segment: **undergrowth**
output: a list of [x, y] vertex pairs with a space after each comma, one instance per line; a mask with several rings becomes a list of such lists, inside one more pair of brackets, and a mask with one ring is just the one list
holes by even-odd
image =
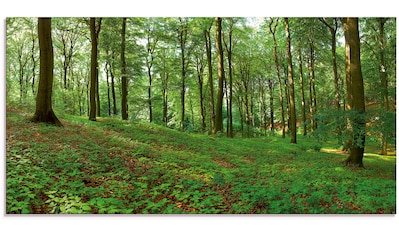
[[15, 111], [7, 111], [6, 168], [6, 214], [30, 213], [43, 214], [89, 214], [93, 213], [122, 214], [185, 214], [189, 213], [212, 214], [218, 213], [239, 214], [360, 214], [374, 213], [396, 214], [396, 203], [395, 156], [383, 156], [367, 153], [364, 159], [365, 169], [341, 166], [347, 156], [330, 149], [326, 149], [317, 144], [312, 138], [298, 137], [298, 145], [289, 144], [289, 140], [276, 136], [247, 139], [218, 137], [180, 132], [156, 125], [100, 117], [97, 122], [88, 121], [86, 117], [67, 116], [61, 117], [64, 128], [28, 122], [28, 114], [21, 114]]

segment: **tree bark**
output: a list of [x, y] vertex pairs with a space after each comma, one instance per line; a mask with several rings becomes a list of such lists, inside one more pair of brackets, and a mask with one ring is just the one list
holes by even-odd
[[187, 23], [183, 22], [182, 18], [179, 18], [180, 24], [180, 26], [178, 32], [181, 54], [181, 92], [180, 90], [181, 96], [181, 116], [180, 129], [183, 130], [185, 129], [185, 102], [186, 82], [186, 69], [187, 71], [186, 64], [186, 57], [185, 53], [187, 38]]
[[229, 117], [228, 123], [227, 136], [231, 138], [233, 138], [233, 118], [232, 113], [233, 93], [233, 88], [232, 90], [233, 82], [233, 76], [232, 72], [233, 68], [232, 61], [232, 40], [233, 26], [234, 24], [233, 19], [230, 18], [229, 21], [229, 32], [228, 39], [229, 37], [229, 42], [228, 46], [225, 42], [226, 45], [228, 61], [229, 75], [229, 88], [228, 92], [229, 96], [228, 103], [228, 119]]
[[276, 33], [276, 29], [278, 24], [278, 20], [277, 19], [276, 23], [272, 29], [273, 21], [273, 20], [271, 17], [271, 21], [269, 25], [269, 29], [273, 36], [274, 48], [273, 46], [274, 61], [275, 63], [276, 73], [279, 85], [279, 97], [281, 112], [282, 132], [282, 137], [285, 138], [285, 126], [286, 128], [285, 121], [284, 103], [283, 100], [283, 88], [281, 79], [280, 75], [279, 64], [277, 54], [277, 48]]
[[317, 102], [315, 86], [315, 81], [314, 58], [314, 44], [312, 39], [309, 43], [310, 53], [308, 65], [309, 85], [309, 94], [310, 100], [309, 104], [310, 116], [310, 124], [312, 131], [315, 131], [317, 127], [317, 123], [314, 118], [315, 113], [316, 115], [317, 109]]
[[[379, 27], [379, 49], [380, 69], [381, 91], [381, 102], [382, 100], [381, 107], [383, 112], [385, 112], [389, 111], [388, 94], [388, 86], [387, 71], [387, 67], [385, 61], [385, 52], [384, 31], [384, 25], [387, 20], [387, 18], [380, 18], [378, 19]], [[384, 132], [382, 132], [381, 135], [381, 154], [383, 155], [387, 155], [387, 138]]]
[[27, 86], [27, 84], [24, 85], [24, 78], [25, 72], [24, 74], [25, 68], [26, 64], [27, 65], [28, 60], [26, 57], [24, 60], [23, 56], [24, 54], [23, 49], [24, 45], [23, 44], [19, 46], [17, 52], [18, 53], [19, 75], [20, 94], [20, 102], [24, 101], [26, 92], [25, 86]]
[[291, 47], [291, 41], [290, 36], [289, 23], [288, 18], [284, 18], [286, 33], [286, 49], [288, 64], [288, 74], [289, 92], [290, 102], [289, 100], [290, 122], [290, 128], [291, 138], [290, 142], [292, 143], [296, 143], [296, 112], [295, 101], [294, 80], [294, 74], [292, 62]]
[[152, 74], [152, 69], [154, 62], [154, 54], [156, 46], [158, 39], [155, 37], [151, 42], [151, 29], [147, 29], [147, 50], [148, 54], [146, 58], [146, 62], [148, 78], [149, 78], [148, 95], [149, 118], [149, 120], [150, 124], [153, 120], [153, 114], [152, 95], [152, 83], [153, 79]]
[[217, 101], [216, 105], [215, 124], [215, 130], [216, 132], [221, 131], [223, 131], [223, 117], [222, 113], [223, 97], [223, 85], [225, 80], [224, 63], [223, 51], [222, 42], [222, 18], [216, 17], [216, 46], [218, 58], [218, 86]]
[[98, 61], [96, 61], [96, 68], [95, 72], [96, 72], [95, 76], [96, 80], [96, 85], [95, 89], [96, 97], [96, 103], [97, 109], [96, 107], [97, 116], [100, 117], [101, 115], [101, 109], [100, 111], [101, 107], [100, 99], [99, 84], [98, 72], [99, 70]]
[[90, 101], [89, 116], [89, 120], [94, 121], [96, 121], [96, 108], [97, 104], [96, 99], [98, 84], [97, 86], [98, 80], [98, 64], [97, 60], [98, 50], [98, 38], [101, 27], [101, 17], [98, 23], [97, 25], [96, 22], [96, 18], [90, 18], [90, 24], [91, 46], [91, 60], [90, 81]]
[[268, 82], [269, 92], [270, 112], [270, 131], [274, 132], [274, 95], [273, 97], [274, 91], [274, 81], [273, 79], [269, 79]]
[[38, 18], [38, 34], [39, 38], [40, 60], [40, 76], [36, 100], [36, 110], [34, 115], [30, 120], [33, 122], [44, 122], [54, 124], [57, 126], [63, 126], [59, 120], [54, 113], [52, 107], [52, 94], [53, 78], [54, 58], [52, 42], [51, 29], [51, 18]]
[[186, 84], [185, 86], [186, 80], [186, 63], [185, 50], [187, 35], [187, 30], [186, 26], [183, 22], [182, 18], [179, 18], [180, 22], [179, 37], [180, 46], [181, 54], [181, 88], [180, 92], [181, 98], [181, 114], [180, 129], [183, 130], [185, 129], [185, 96]]
[[325, 24], [328, 28], [330, 30], [331, 36], [331, 50], [332, 54], [333, 70], [334, 77], [335, 93], [335, 105], [338, 111], [341, 107], [340, 100], [340, 96], [339, 81], [337, 64], [336, 59], [336, 34], [338, 27], [338, 22], [336, 18], [333, 18], [333, 25], [327, 22], [328, 21], [324, 18], [320, 18], [321, 22]]
[[302, 53], [301, 49], [298, 50], [299, 58], [299, 77], [300, 81], [301, 99], [301, 109], [302, 113], [303, 129], [303, 135], [306, 136], [307, 134], [307, 126], [306, 121], [307, 123], [306, 112], [306, 102], [304, 85], [303, 72], [303, 66]]
[[352, 128], [352, 144], [350, 148], [350, 155], [345, 162], [347, 164], [353, 164], [360, 167], [363, 167], [363, 158], [365, 143], [365, 134], [366, 130], [365, 115], [364, 87], [361, 68], [360, 53], [360, 43], [358, 25], [358, 18], [343, 18], [342, 21], [344, 29], [345, 38], [346, 60], [347, 82], [351, 85], [347, 88], [351, 89], [347, 91], [348, 95], [352, 100], [352, 104], [349, 108], [353, 111], [350, 120], [350, 125]]
[[215, 128], [215, 121], [214, 102], [214, 98], [213, 77], [212, 63], [211, 44], [210, 33], [211, 25], [208, 30], [204, 30], [204, 34], [206, 50], [208, 66], [208, 76], [209, 96], [209, 100], [210, 120], [210, 129], [211, 133], [216, 133]]
[[203, 84], [204, 80], [203, 79], [203, 74], [204, 68], [203, 64], [202, 57], [197, 56], [196, 61], [196, 66], [198, 81], [199, 95], [199, 99], [201, 114], [201, 127], [202, 131], [205, 131], [206, 129], [206, 115], [204, 103], [204, 99]]
[[168, 122], [168, 74], [166, 64], [166, 55], [165, 48], [162, 53], [162, 89], [163, 107], [163, 120], [164, 126], [167, 126]]
[[[109, 70], [111, 78], [111, 91], [113, 103], [113, 115], [117, 115], [116, 99], [115, 86], [115, 79], [113, 71], [113, 67], [111, 63], [109, 65]], [[112, 59], [114, 59], [114, 56], [112, 56]]]
[[109, 73], [109, 64], [110, 63], [106, 62], [105, 67], [106, 76], [107, 88], [107, 98], [108, 112], [108, 116], [111, 116], [111, 99], [110, 90]]
[[34, 33], [33, 35], [34, 30], [32, 28], [32, 39], [31, 56], [31, 60], [33, 65], [32, 66], [32, 86], [31, 84], [32, 93], [33, 97], [35, 94], [35, 87], [36, 69], [36, 62], [35, 51], [36, 39]]
[[128, 89], [127, 73], [126, 64], [125, 51], [126, 31], [126, 24], [127, 18], [123, 18], [122, 21], [122, 28], [121, 35], [122, 39], [121, 48], [121, 56], [122, 74], [121, 78], [122, 86], [121, 106], [121, 110], [122, 120], [127, 120], [128, 118], [128, 105], [127, 101]]

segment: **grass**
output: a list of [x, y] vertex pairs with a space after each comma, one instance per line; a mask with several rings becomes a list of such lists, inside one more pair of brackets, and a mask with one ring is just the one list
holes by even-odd
[[124, 214], [213, 214], [217, 213], [240, 214], [396, 214], [396, 201], [395, 156], [382, 156], [367, 152], [364, 158], [365, 169], [341, 166], [347, 154], [339, 154], [335, 148], [317, 146], [312, 138], [299, 136], [297, 145], [289, 144], [289, 140], [277, 136], [247, 139], [218, 137], [185, 133], [152, 124], [131, 122], [108, 118], [98, 118], [98, 122], [89, 122], [86, 117], [66, 116], [60, 118], [65, 128], [27, 122], [28, 115], [9, 110], [7, 114], [6, 169], [6, 213], [67, 214], [117, 213]]

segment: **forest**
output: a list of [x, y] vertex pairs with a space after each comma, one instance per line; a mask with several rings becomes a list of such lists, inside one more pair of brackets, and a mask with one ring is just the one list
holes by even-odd
[[396, 214], [396, 18], [387, 18], [235, 17], [61, 17], [45, 18], [13, 17], [6, 20], [6, 214], [295, 214]]

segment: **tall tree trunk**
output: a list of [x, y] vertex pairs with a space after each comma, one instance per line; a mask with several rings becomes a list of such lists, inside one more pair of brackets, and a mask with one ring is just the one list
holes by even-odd
[[[336, 57], [336, 35], [338, 27], [338, 20], [337, 18], [333, 18], [333, 23], [331, 24], [324, 18], [319, 19], [329, 28], [331, 36], [331, 48], [333, 67], [334, 80], [335, 92], [335, 106], [338, 112], [338, 114], [336, 118], [339, 124], [342, 118], [340, 114], [341, 107], [340, 100], [340, 80], [339, 80], [337, 64]], [[345, 127], [338, 127], [337, 131], [340, 142], [341, 144], [342, 136], [342, 129]]]
[[154, 62], [154, 54], [156, 46], [158, 39], [156, 38], [151, 41], [151, 30], [147, 28], [147, 50], [148, 54], [146, 58], [146, 62], [148, 78], [149, 78], [148, 95], [149, 116], [149, 118], [150, 124], [153, 120], [153, 114], [152, 95], [152, 84], [153, 80], [152, 73], [152, 69]]
[[347, 164], [353, 164], [360, 167], [363, 167], [363, 158], [365, 143], [365, 130], [366, 132], [365, 113], [364, 87], [362, 75], [360, 56], [360, 43], [358, 25], [358, 18], [343, 18], [342, 21], [343, 24], [345, 37], [347, 82], [351, 85], [347, 87], [350, 89], [347, 92], [353, 103], [349, 105], [349, 109], [353, 111], [350, 121], [352, 129], [352, 144], [350, 148], [350, 155], [345, 162]]
[[273, 48], [274, 59], [276, 71], [276, 73], [279, 85], [279, 97], [281, 112], [282, 132], [282, 137], [285, 138], [285, 126], [286, 128], [285, 121], [284, 103], [283, 100], [283, 87], [280, 75], [279, 65], [278, 61], [277, 52], [277, 43], [275, 33], [276, 35], [276, 30], [278, 23], [278, 19], [277, 21], [273, 28], [272, 27], [273, 23], [273, 19], [271, 17], [271, 22], [269, 25], [269, 29], [273, 36], [274, 47]]
[[266, 101], [265, 94], [265, 88], [264, 79], [262, 76], [258, 76], [256, 83], [258, 87], [258, 91], [257, 93], [258, 97], [257, 98], [257, 103], [259, 122], [259, 127], [260, 131], [262, 128], [265, 132], [265, 135], [267, 130], [266, 125], [267, 127], [266, 120], [266, 114], [265, 109], [266, 111], [266, 104], [265, 106]]
[[[109, 64], [109, 70], [111, 78], [111, 89], [113, 104], [113, 115], [117, 115], [116, 99], [115, 86], [115, 79], [113, 71], [113, 68], [111, 64]], [[112, 57], [113, 59], [115, 58], [113, 57]]]
[[180, 45], [181, 55], [181, 92], [180, 90], [181, 96], [181, 114], [180, 129], [183, 130], [185, 129], [185, 102], [186, 82], [186, 69], [187, 71], [186, 64], [186, 57], [185, 53], [187, 38], [187, 23], [183, 22], [182, 18], [179, 18], [180, 24], [178, 33]]
[[309, 81], [310, 101], [309, 106], [311, 118], [310, 117], [310, 122], [312, 131], [315, 131], [317, 128], [317, 123], [314, 118], [315, 113], [316, 115], [317, 109], [317, 102], [315, 86], [315, 81], [314, 58], [314, 44], [312, 40], [309, 42], [310, 52], [309, 61], [308, 65]]
[[274, 132], [274, 94], [274, 81], [273, 79], [269, 79], [268, 82], [269, 89], [270, 111], [270, 131]]
[[32, 86], [31, 84], [32, 94], [34, 97], [35, 93], [35, 87], [36, 69], [36, 62], [35, 51], [35, 47], [36, 43], [35, 36], [33, 33], [33, 29], [32, 31], [32, 43], [31, 52], [32, 70]]
[[243, 105], [243, 99], [239, 97], [238, 99], [237, 97], [238, 103], [240, 105], [238, 105], [240, 117], [240, 126], [241, 136], [244, 137], [244, 122]]
[[100, 99], [99, 84], [99, 80], [98, 76], [99, 72], [98, 74], [99, 69], [98, 62], [96, 62], [96, 76], [95, 74], [96, 80], [96, 89], [95, 87], [96, 93], [96, 103], [97, 109], [96, 107], [97, 116], [100, 117], [101, 117], [101, 109], [100, 111], [101, 107]]
[[[254, 106], [254, 90], [255, 92], [254, 86], [254, 82], [253, 80], [249, 80], [250, 90], [250, 113], [251, 123], [251, 127], [253, 128], [255, 127], [255, 123]], [[248, 78], [250, 78], [249, 71], [248, 69]]]
[[339, 81], [337, 64], [336, 59], [336, 34], [338, 26], [338, 23], [337, 18], [333, 18], [333, 25], [327, 22], [328, 21], [324, 18], [319, 19], [329, 28], [331, 35], [331, 50], [332, 54], [333, 70], [334, 77], [335, 93], [335, 105], [338, 111], [339, 110], [340, 110], [341, 105], [340, 104], [340, 96]]
[[165, 73], [164, 83], [162, 91], [163, 97], [163, 121], [165, 126], [167, 126], [168, 122], [168, 88], [167, 90], [168, 82], [168, 73]]
[[66, 48], [67, 45], [66, 44], [64, 37], [64, 35], [62, 35], [61, 38], [62, 38], [63, 48], [63, 55], [64, 59], [63, 64], [63, 78], [64, 88], [66, 91], [67, 87], [67, 79], [68, 65], [69, 67], [68, 62]]
[[153, 65], [149, 66], [148, 67], [149, 84], [148, 89], [148, 98], [149, 114], [149, 121], [150, 123], [153, 121], [153, 117], [152, 100], [152, 93], [151, 95], [152, 89], [152, 79], [151, 66]]
[[32, 122], [43, 122], [50, 123], [54, 124], [58, 126], [63, 126], [59, 120], [54, 113], [52, 107], [52, 94], [53, 78], [54, 58], [52, 42], [51, 29], [51, 18], [38, 18], [38, 34], [39, 38], [40, 60], [40, 76], [38, 90], [36, 100], [36, 109], [35, 113], [31, 119]]
[[121, 80], [122, 84], [122, 89], [121, 106], [122, 120], [127, 120], [128, 118], [128, 105], [127, 101], [128, 89], [127, 73], [126, 64], [125, 51], [126, 31], [126, 24], [127, 18], [123, 18], [122, 21], [122, 28], [121, 35], [122, 39], [121, 50], [121, 54], [122, 74]]
[[289, 102], [290, 120], [290, 124], [291, 138], [290, 142], [292, 143], [296, 143], [296, 112], [295, 101], [294, 80], [293, 69], [291, 51], [291, 44], [290, 35], [289, 24], [288, 18], [284, 19], [286, 31], [286, 36], [287, 42], [286, 49], [288, 64], [288, 74], [289, 90], [290, 104]]
[[163, 120], [164, 126], [167, 126], [168, 122], [168, 77], [169, 75], [167, 71], [166, 64], [166, 55], [165, 50], [163, 50], [162, 59], [162, 67], [163, 65], [162, 72], [162, 89], [163, 107]]
[[211, 25], [208, 30], [204, 30], [204, 34], [206, 50], [208, 66], [208, 75], [209, 95], [209, 100], [210, 120], [210, 128], [211, 133], [216, 133], [215, 127], [215, 123], [214, 102], [214, 97], [213, 78], [212, 61], [211, 46], [211, 42], [210, 35]]
[[302, 53], [301, 49], [298, 50], [299, 58], [299, 77], [300, 81], [301, 99], [301, 110], [302, 114], [303, 130], [303, 135], [306, 136], [307, 134], [307, 128], [306, 121], [307, 123], [306, 112], [306, 102], [304, 86], [303, 71], [303, 66]]
[[20, 47], [18, 47], [18, 52], [19, 76], [20, 94], [20, 102], [24, 101], [25, 100], [25, 96], [24, 96], [26, 93], [25, 87], [28, 84], [24, 83], [25, 72], [24, 74], [26, 64], [28, 60], [23, 58], [24, 53], [23, 50], [24, 45], [20, 45]]
[[243, 96], [242, 101], [244, 106], [243, 110], [245, 110], [245, 122], [247, 130], [246, 131], [246, 137], [249, 138], [250, 136], [250, 125], [251, 121], [250, 114], [249, 93], [251, 93], [251, 91], [249, 89], [249, 65], [248, 65], [244, 62], [240, 70], [243, 86]]
[[223, 51], [222, 42], [222, 18], [216, 17], [216, 46], [218, 58], [218, 90], [216, 107], [215, 122], [215, 130], [216, 132], [221, 131], [223, 131], [223, 116], [222, 112], [223, 96], [223, 85], [225, 80], [224, 63]]
[[[84, 85], [86, 85], [86, 106], [87, 116], [91, 115], [90, 114], [90, 88], [89, 84], [91, 83], [88, 82]], [[89, 71], [87, 76], [89, 79], [90, 81], [90, 73]]]
[[203, 76], [204, 67], [203, 65], [202, 58], [197, 57], [196, 60], [196, 66], [198, 81], [199, 95], [199, 99], [201, 114], [201, 127], [202, 131], [205, 131], [206, 129], [206, 118], [204, 102], [203, 81], [204, 83]]
[[96, 22], [96, 18], [90, 18], [90, 23], [91, 47], [91, 60], [90, 81], [90, 101], [89, 116], [89, 120], [96, 121], [96, 105], [97, 105], [96, 101], [98, 77], [98, 64], [97, 60], [98, 48], [98, 38], [101, 27], [101, 17], [97, 25]]
[[105, 67], [106, 76], [107, 86], [107, 98], [108, 112], [108, 116], [111, 116], [111, 99], [110, 90], [109, 73], [109, 63], [107, 60]]
[[[227, 102], [228, 104], [228, 121], [227, 136], [231, 138], [233, 138], [233, 118], [232, 114], [233, 92], [232, 86], [233, 86], [232, 80], [233, 82], [233, 76], [232, 72], [233, 68], [232, 63], [232, 39], [233, 25], [234, 23], [232, 18], [230, 18], [229, 21], [229, 36], [228, 34], [229, 41], [228, 46], [226, 42], [225, 41], [225, 46], [227, 50], [228, 63], [229, 73], [229, 87], [228, 94], [229, 94]], [[226, 88], [226, 92], [227, 94], [227, 90]]]
[[[382, 103], [381, 104], [382, 112], [386, 112], [389, 111], [388, 94], [388, 86], [387, 71], [387, 67], [385, 61], [385, 56], [384, 27], [385, 22], [389, 19], [385, 18], [380, 18], [378, 19], [379, 27], [379, 49], [380, 69], [381, 91], [381, 99]], [[381, 132], [381, 154], [383, 155], [387, 155], [387, 138], [384, 132]]]

